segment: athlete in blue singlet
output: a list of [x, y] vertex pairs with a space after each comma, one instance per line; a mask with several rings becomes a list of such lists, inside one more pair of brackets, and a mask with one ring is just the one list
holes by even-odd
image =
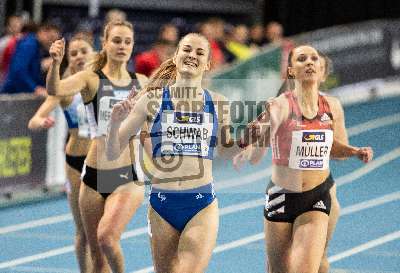
[[[90, 262], [88, 248], [81, 217], [79, 210], [79, 205], [80, 177], [89, 146], [90, 142], [87, 118], [82, 99], [80, 93], [70, 97], [64, 97], [48, 96], [45, 101], [31, 119], [28, 126], [31, 129], [47, 129], [53, 126], [56, 121], [48, 114], [59, 105], [63, 108], [68, 127], [69, 138], [65, 148], [66, 158], [66, 171], [67, 177], [66, 190], [70, 204], [76, 228], [75, 243], [76, 254], [81, 272], [89, 272]], [[64, 74], [64, 78], [83, 70], [85, 64], [89, 61], [93, 51], [91, 41], [80, 35], [76, 35], [70, 40], [67, 54], [69, 66]]]
[[[127, 144], [130, 138], [135, 135], [144, 123], [148, 124], [152, 143], [153, 171], [150, 176], [152, 185], [148, 215], [149, 221], [149, 228], [155, 272], [181, 273], [186, 272], [205, 272], [216, 242], [218, 226], [218, 205], [213, 186], [212, 163], [215, 146], [220, 156], [231, 158], [241, 150], [230, 137], [229, 126], [230, 122], [229, 105], [223, 96], [202, 88], [201, 82], [205, 71], [210, 68], [210, 46], [206, 38], [198, 34], [192, 33], [182, 38], [173, 58], [167, 61], [153, 74], [147, 87], [138, 98], [136, 103], [128, 100], [115, 105], [112, 112], [107, 144], [107, 154], [109, 158], [116, 158]], [[223, 141], [227, 145], [220, 145]]]

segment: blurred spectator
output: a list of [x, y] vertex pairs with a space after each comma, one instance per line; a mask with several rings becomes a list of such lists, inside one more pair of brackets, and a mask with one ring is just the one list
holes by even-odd
[[143, 52], [135, 57], [135, 72], [143, 74], [149, 77], [155, 69], [156, 69], [165, 61], [173, 55], [176, 48], [175, 43], [165, 40], [159, 40], [154, 44], [152, 48], [148, 51]]
[[205, 36], [208, 40], [210, 44], [211, 52], [211, 70], [215, 70], [221, 68], [225, 63], [225, 57], [223, 52], [217, 39], [222, 39], [224, 34], [223, 31], [223, 23], [221, 28], [217, 19], [212, 18], [205, 22], [201, 24], [200, 29], [200, 33]]
[[249, 41], [250, 47], [254, 47], [256, 48], [263, 47], [267, 42], [266, 38], [264, 36], [264, 27], [260, 24], [256, 24], [252, 26], [250, 30], [250, 37]]
[[243, 61], [251, 57], [254, 53], [254, 51], [247, 45], [248, 39], [248, 34], [249, 32], [247, 26], [243, 25], [239, 25], [235, 27], [234, 28], [229, 37], [226, 46], [229, 51], [235, 56], [235, 60]]
[[105, 21], [104, 25], [112, 21], [125, 21], [127, 16], [125, 12], [119, 9], [110, 9], [106, 14]]
[[37, 95], [46, 95], [46, 91], [44, 87], [45, 83], [41, 69], [48, 65], [48, 61], [42, 62], [42, 58], [41, 46], [47, 53], [53, 41], [59, 38], [60, 33], [57, 26], [48, 24], [41, 25], [36, 33], [31, 32], [26, 34], [18, 43], [13, 57], [12, 58], [8, 74], [1, 93], [33, 93]]
[[266, 38], [268, 43], [276, 44], [280, 44], [282, 42], [283, 38], [283, 28], [281, 24], [277, 22], [273, 21], [266, 25], [265, 32], [265, 38]]
[[15, 45], [17, 40], [20, 36], [21, 34], [21, 30], [23, 26], [23, 20], [22, 16], [17, 15], [13, 15], [9, 17], [8, 17], [6, 21], [6, 31], [5, 35], [0, 38], [0, 83], [4, 80], [6, 73], [7, 72], [3, 70], [4, 65], [3, 64], [4, 53], [6, 49], [10, 47], [10, 43]]
[[177, 27], [173, 24], [166, 24], [162, 25], [159, 31], [159, 34], [158, 39], [170, 42], [176, 45], [177, 45], [179, 37], [179, 31]]
[[290, 39], [286, 39], [284, 36], [284, 31], [283, 27], [280, 23], [273, 21], [266, 25], [265, 32], [268, 43], [273, 45], [280, 46], [282, 50], [281, 65], [281, 75], [283, 79], [287, 79], [287, 68], [288, 62], [287, 64], [289, 52], [294, 48], [294, 43]]
[[9, 68], [11, 61], [16, 49], [18, 41], [23, 38], [25, 34], [32, 32], [36, 32], [38, 27], [33, 21], [30, 21], [23, 26], [21, 32], [10, 39], [3, 53], [0, 64], [0, 70], [2, 74], [3, 72], [3, 78], [0, 80], [5, 80], [8, 73]]

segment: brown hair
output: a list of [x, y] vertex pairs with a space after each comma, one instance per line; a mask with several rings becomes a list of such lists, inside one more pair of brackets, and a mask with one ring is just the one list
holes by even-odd
[[[111, 21], [106, 24], [104, 28], [103, 35], [105, 41], [107, 41], [109, 37], [109, 34], [112, 28], [119, 26], [124, 26], [129, 28], [132, 32], [134, 35], [134, 32], [133, 25], [127, 21]], [[107, 62], [107, 56], [106, 52], [103, 48], [99, 53], [97, 53], [92, 64], [91, 64], [93, 71], [99, 71], [104, 67]]]
[[74, 41], [80, 40], [84, 41], [89, 44], [92, 48], [94, 47], [94, 43], [93, 34], [90, 32], [85, 31], [81, 31], [74, 34], [71, 38], [69, 42], [70, 43]]
[[[173, 61], [173, 58], [171, 58], [166, 61], [162, 63], [158, 69], [153, 72], [149, 79], [148, 83], [144, 89], [146, 92], [157, 89], [161, 89], [165, 86], [169, 86], [174, 84], [176, 80], [177, 72], [176, 66]], [[200, 37], [206, 41], [208, 46], [209, 52], [208, 61], [211, 58], [210, 45], [207, 39], [202, 35], [198, 33], [189, 33], [182, 38], [179, 42], [175, 54], [177, 53], [184, 38], [191, 36], [195, 36]]]

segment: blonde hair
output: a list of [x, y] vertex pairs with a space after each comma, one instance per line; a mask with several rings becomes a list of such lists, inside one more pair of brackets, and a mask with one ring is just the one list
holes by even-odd
[[[172, 85], [176, 82], [177, 70], [174, 62], [172, 57], [161, 64], [158, 69], [153, 72], [149, 79], [148, 84], [144, 87], [145, 92], [163, 88], [164, 86], [168, 86]], [[182, 38], [179, 42], [176, 50], [175, 55], [178, 51], [182, 42], [186, 37], [190, 36], [194, 36], [199, 37], [203, 39], [207, 42], [209, 53], [208, 59], [210, 60], [211, 56], [211, 49], [210, 44], [206, 38], [206, 37], [198, 33], [189, 33]]]
[[[133, 26], [130, 22], [126, 21], [110, 21], [105, 25], [103, 33], [104, 40], [107, 41], [109, 37], [109, 34], [112, 28], [119, 26], [124, 26], [129, 28], [132, 32], [134, 35], [134, 31]], [[99, 71], [104, 67], [107, 62], [107, 55], [106, 51], [103, 49], [98, 53], [97, 53], [91, 65], [93, 71]]]

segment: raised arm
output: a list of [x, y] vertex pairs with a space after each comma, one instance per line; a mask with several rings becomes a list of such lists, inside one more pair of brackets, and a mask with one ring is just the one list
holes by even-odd
[[55, 122], [53, 118], [49, 116], [50, 112], [54, 110], [60, 102], [60, 98], [58, 97], [52, 96], [48, 96], [30, 120], [28, 124], [28, 128], [32, 130], [43, 129], [47, 129], [53, 126]]
[[88, 71], [86, 70], [77, 73], [65, 79], [60, 80], [60, 65], [62, 60], [64, 56], [65, 46], [65, 39], [61, 39], [54, 42], [51, 46], [49, 52], [52, 59], [52, 63], [47, 74], [46, 85], [47, 91], [49, 95], [66, 96], [71, 96], [79, 92], [87, 87], [88, 77]]
[[234, 157], [233, 162], [234, 166], [238, 171], [244, 163], [248, 161], [252, 164], [258, 164], [265, 155], [268, 147], [271, 147], [271, 132], [275, 133], [287, 115], [288, 113], [288, 105], [286, 100], [281, 97], [279, 98], [271, 98], [267, 100], [265, 110], [253, 121], [247, 125], [248, 130], [246, 136], [247, 140], [242, 141], [249, 145], [243, 151]]
[[128, 144], [130, 139], [137, 134], [145, 122], [147, 115], [147, 107], [150, 102], [148, 96], [143, 95], [136, 100], [134, 99], [128, 99], [118, 103], [113, 106], [109, 128], [106, 140], [107, 143], [106, 148], [106, 153], [109, 160], [116, 160]]

